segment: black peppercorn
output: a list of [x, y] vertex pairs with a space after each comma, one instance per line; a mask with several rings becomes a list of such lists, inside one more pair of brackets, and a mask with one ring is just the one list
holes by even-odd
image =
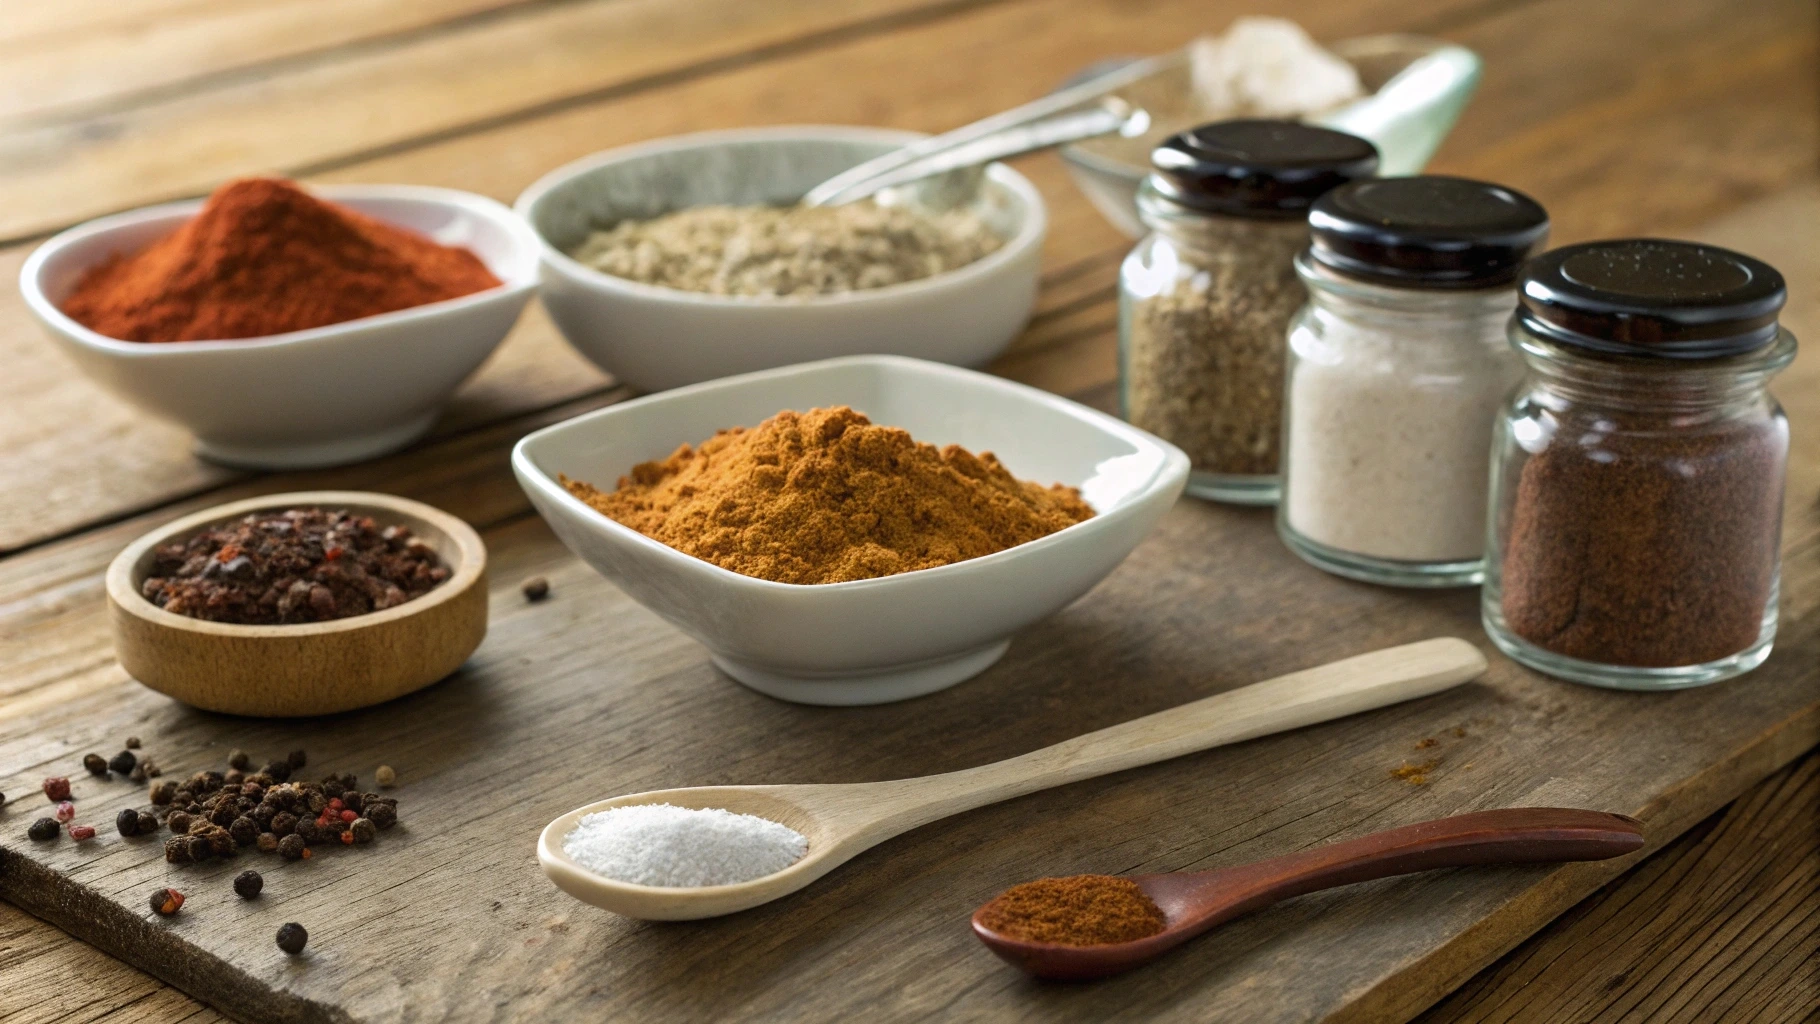
[[125, 775], [131, 772], [137, 763], [137, 758], [132, 752], [123, 750], [112, 758], [108, 763], [108, 767], [117, 774]]
[[374, 822], [367, 818], [357, 818], [350, 824], [350, 831], [355, 843], [365, 844], [372, 841], [376, 836], [377, 828]]
[[224, 785], [233, 788], [237, 790], [245, 780], [245, 773], [238, 769], [231, 769], [224, 774]]
[[157, 777], [161, 775], [161, 770], [150, 757], [141, 757], [140, 767], [148, 777]]
[[375, 802], [366, 808], [365, 814], [379, 829], [387, 829], [397, 822], [397, 816], [395, 806], [387, 802]]
[[525, 580], [521, 587], [522, 594], [529, 602], [539, 602], [549, 595], [550, 588], [548, 580], [544, 577], [538, 576]]
[[274, 761], [267, 764], [262, 768], [260, 773], [268, 776], [277, 781], [283, 782], [288, 780], [292, 772], [292, 766], [286, 761]]
[[140, 829], [139, 814], [136, 810], [129, 808], [120, 811], [116, 817], [116, 828], [122, 836], [131, 836], [139, 834]]
[[341, 797], [344, 809], [352, 810], [358, 813], [363, 808], [363, 795], [356, 791], [350, 790], [343, 793]]
[[107, 759], [96, 753], [91, 753], [84, 756], [82, 765], [92, 774], [98, 776], [107, 776], [109, 769], [109, 764]]
[[189, 838], [185, 836], [176, 836], [165, 841], [164, 848], [164, 854], [167, 862], [180, 865], [191, 863], [192, 859], [189, 852]]
[[181, 835], [188, 832], [192, 819], [191, 815], [183, 811], [175, 811], [167, 818], [167, 824], [171, 832]]
[[161, 888], [151, 893], [149, 903], [152, 910], [162, 916], [169, 916], [178, 912], [185, 899], [183, 894], [174, 889], [168, 888]]
[[29, 838], [36, 841], [45, 841], [57, 838], [60, 834], [60, 824], [54, 818], [48, 817], [36, 819], [28, 828], [27, 834]]
[[245, 750], [235, 749], [230, 752], [227, 762], [231, 768], [243, 770], [249, 768], [251, 761], [250, 755]]
[[312, 792], [307, 799], [306, 804], [312, 814], [319, 814], [326, 808], [329, 797], [321, 792]]
[[307, 931], [300, 923], [290, 922], [281, 926], [276, 935], [276, 941], [279, 948], [289, 955], [299, 955], [304, 949], [308, 939]]
[[241, 816], [234, 819], [229, 828], [229, 833], [237, 844], [241, 846], [252, 845], [256, 840], [261, 830], [258, 824], [253, 818], [246, 816]]
[[257, 871], [247, 870], [239, 874], [234, 880], [233, 887], [237, 895], [244, 899], [253, 899], [259, 895], [263, 886], [263, 878]]
[[294, 833], [285, 836], [278, 842], [277, 851], [285, 860], [296, 860], [302, 857], [307, 845], [301, 836]]
[[279, 812], [272, 817], [270, 830], [281, 838], [286, 837], [294, 833], [299, 821], [298, 816], [289, 812]]
[[137, 813], [138, 834], [150, 834], [158, 832], [163, 825], [157, 818], [155, 810], [150, 808], [139, 809]]
[[329, 776], [323, 780], [321, 786], [322, 794], [328, 798], [336, 798], [341, 796], [346, 789], [338, 776]]
[[286, 762], [293, 769], [305, 767], [307, 760], [307, 756], [304, 750], [299, 749], [290, 752], [287, 757]]
[[263, 832], [256, 838], [256, 848], [263, 853], [274, 853], [278, 851], [280, 843], [279, 837], [270, 832]]
[[129, 736], [125, 742], [125, 747], [130, 750], [135, 750], [140, 748], [142, 744], [140, 738], [136, 736]]
[[358, 789], [358, 779], [356, 774], [351, 772], [343, 772], [338, 777], [343, 787], [344, 792]]
[[213, 853], [218, 856], [225, 857], [231, 856], [237, 852], [238, 845], [232, 836], [227, 830], [218, 827], [209, 832], [205, 836]]
[[211, 858], [214, 853], [210, 844], [204, 837], [197, 835], [189, 835], [184, 838], [188, 855], [192, 862], [202, 862]]
[[143, 783], [148, 778], [142, 763], [133, 767], [128, 776], [131, 781], [137, 783]]

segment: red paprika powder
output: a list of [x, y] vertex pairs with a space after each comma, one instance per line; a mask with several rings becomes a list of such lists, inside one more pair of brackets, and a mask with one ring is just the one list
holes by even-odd
[[62, 307], [67, 315], [98, 333], [125, 341], [154, 342], [249, 338], [319, 327], [463, 296], [501, 284], [473, 252], [449, 246], [316, 197], [286, 180], [255, 178], [230, 182], [217, 190], [195, 218], [137, 254], [117, 254], [86, 273]]

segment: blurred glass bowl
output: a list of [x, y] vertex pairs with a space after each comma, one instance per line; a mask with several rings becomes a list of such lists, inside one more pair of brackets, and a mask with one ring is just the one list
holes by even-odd
[[[1330, 111], [1305, 118], [1308, 122], [1353, 133], [1374, 142], [1381, 154], [1380, 174], [1388, 176], [1419, 174], [1450, 131], [1477, 87], [1482, 63], [1473, 51], [1441, 40], [1413, 35], [1389, 34], [1342, 40], [1328, 48], [1354, 65], [1370, 95]], [[1148, 170], [1147, 151], [1154, 142], [1201, 122], [1194, 112], [1171, 114], [1192, 91], [1191, 70], [1185, 62], [1118, 90], [1115, 94], [1152, 112], [1155, 127], [1140, 139], [1098, 139], [1062, 147], [1060, 152], [1077, 186], [1110, 222], [1135, 239], [1146, 232], [1136, 212], [1136, 191]], [[1105, 73], [1136, 58], [1112, 58], [1087, 67], [1063, 84], [1071, 85]]]

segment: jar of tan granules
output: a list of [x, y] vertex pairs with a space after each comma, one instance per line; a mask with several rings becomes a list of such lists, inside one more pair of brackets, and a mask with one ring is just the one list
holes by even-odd
[[1777, 323], [1787, 290], [1780, 273], [1756, 259], [1716, 247], [1654, 238], [1570, 245], [1531, 259], [1523, 270], [1510, 336], [1527, 363], [1527, 376], [1500, 415], [1495, 431], [1491, 530], [1482, 603], [1484, 626], [1501, 651], [1535, 669], [1568, 679], [1616, 688], [1664, 690], [1715, 682], [1753, 669], [1768, 655], [1776, 633], [1782, 511], [1789, 440], [1787, 420], [1766, 385], [1795, 358], [1796, 340]]
[[1321, 197], [1310, 211], [1311, 246], [1296, 262], [1310, 299], [1290, 328], [1279, 534], [1293, 552], [1325, 571], [1374, 583], [1420, 587], [1473, 585], [1482, 581], [1492, 429], [1499, 410], [1522, 374], [1522, 357], [1508, 344], [1505, 327], [1515, 306], [1517, 271], [1548, 232], [1548, 214], [1533, 199], [1498, 185], [1441, 175], [1378, 179], [1341, 186]]
[[1277, 500], [1286, 329], [1306, 295], [1294, 268], [1295, 257], [1308, 243], [1307, 212], [1314, 200], [1337, 186], [1373, 175], [1378, 155], [1370, 142], [1342, 133], [1286, 121], [1236, 120], [1206, 125], [1171, 137], [1152, 153], [1153, 172], [1139, 189], [1138, 211], [1151, 230], [1121, 265], [1120, 335], [1121, 399], [1126, 420], [1182, 447], [1193, 463], [1187, 491], [1199, 497], [1245, 504], [1270, 504]]

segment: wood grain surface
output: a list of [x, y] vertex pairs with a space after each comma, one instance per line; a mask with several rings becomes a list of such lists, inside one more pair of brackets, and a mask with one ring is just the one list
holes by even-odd
[[[1578, 802], [1644, 814], [1659, 846], [1819, 739], [1820, 372], [1807, 354], [1778, 387], [1797, 430], [1786, 537], [1785, 636], [1769, 665], [1744, 683], [1660, 699], [1596, 693], [1500, 666], [1470, 694], [1020, 799], [885, 844], [789, 901], [715, 924], [639, 927], [566, 901], [533, 872], [526, 829], [585, 799], [640, 788], [708, 782], [859, 781], [979, 763], [1294, 667], [1442, 629], [1479, 636], [1467, 595], [1402, 595], [1323, 578], [1278, 549], [1264, 516], [1186, 503], [1106, 586], [1020, 640], [1004, 665], [956, 691], [892, 709], [812, 710], [775, 705], [718, 677], [697, 651], [565, 555], [530, 514], [504, 466], [506, 447], [530, 428], [627, 396], [570, 351], [535, 310], [452, 405], [434, 437], [402, 456], [342, 471], [249, 478], [194, 461], [182, 432], [142, 419], [85, 383], [41, 339], [9, 289], [0, 299], [0, 552], [0, 686], [0, 890], [249, 1019], [401, 1018], [407, 995], [467, 1016], [722, 1016], [1190, 1019], [1266, 1006], [1288, 1019], [1402, 1020], [1428, 1006], [1619, 869], [1442, 874], [1297, 900], [1209, 937], [1132, 986], [1076, 992], [1024, 987], [960, 935], [975, 898], [1036, 872], [1221, 865], [1439, 814], [1504, 804]], [[1406, 28], [1457, 38], [1487, 57], [1483, 89], [1434, 165], [1523, 187], [1551, 208], [1558, 242], [1624, 232], [1695, 234], [1769, 258], [1796, 284], [1790, 326], [1818, 338], [1815, 155], [1820, 145], [1820, 11], [1798, 0], [1673, 0], [1192, 4], [1173, 0], [902, 0], [740, 6], [720, 0], [337, 0], [245, 6], [215, 0], [76, 1], [9, 11], [0, 51], [0, 237], [37, 236], [101, 211], [205, 190], [227, 175], [278, 169], [326, 180], [417, 181], [509, 198], [547, 168], [606, 146], [697, 128], [788, 121], [871, 123], [937, 130], [1030, 97], [1094, 58], [1161, 49], [1243, 12], [1291, 12], [1323, 38]], [[100, 568], [143, 530], [216, 500], [314, 486], [383, 488], [447, 507], [482, 529], [494, 554], [496, 631], [466, 672], [419, 695], [357, 716], [282, 728], [187, 712], [127, 682], [107, 651]], [[1813, 795], [1774, 781], [1638, 868], [1431, 1012], [1441, 1020], [1797, 1020], [1814, 1001]], [[133, 840], [33, 853], [19, 836], [37, 776], [118, 740], [125, 727], [199, 768], [234, 747], [309, 746], [322, 768], [400, 767], [405, 824], [374, 846], [269, 870], [271, 905], [245, 909], [225, 893], [226, 867], [187, 872], [197, 891], [178, 922], [150, 921], [140, 891], [169, 870]], [[1127, 244], [1074, 193], [1053, 156], [1022, 161], [1053, 207], [1039, 316], [996, 371], [1104, 406], [1112, 399], [1112, 273]], [[214, 1012], [44, 925], [7, 910], [0, 920], [7, 1017], [34, 1020], [208, 1020]], [[281, 963], [269, 931], [293, 912], [315, 936], [305, 965]], [[1431, 737], [1442, 757], [1424, 787], [1390, 778]], [[557, 597], [526, 607], [514, 584], [532, 571], [551, 576]], [[128, 794], [104, 790], [82, 813], [104, 819]], [[0, 251], [0, 273], [15, 273], [27, 242]]]

